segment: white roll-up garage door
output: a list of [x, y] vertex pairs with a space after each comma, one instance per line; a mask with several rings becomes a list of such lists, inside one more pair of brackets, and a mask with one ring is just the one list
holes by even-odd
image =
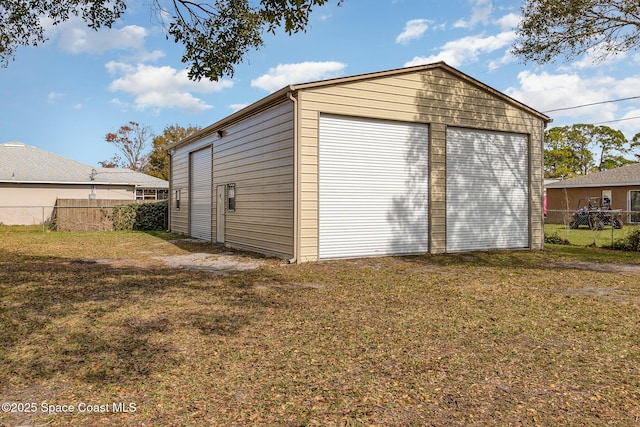
[[456, 251], [529, 247], [529, 172], [528, 137], [525, 135], [457, 128], [447, 128], [446, 201], [447, 252]]
[[211, 242], [212, 236], [212, 151], [211, 146], [203, 149], [190, 153], [190, 194], [189, 201], [190, 223], [190, 236]]
[[319, 255], [321, 259], [428, 252], [428, 126], [423, 124], [405, 123], [368, 119], [320, 115], [319, 167]]

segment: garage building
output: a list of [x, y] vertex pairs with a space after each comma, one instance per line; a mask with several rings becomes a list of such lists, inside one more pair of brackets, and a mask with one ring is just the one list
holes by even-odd
[[290, 259], [293, 263], [338, 258], [513, 248], [542, 249], [544, 241], [543, 224], [543, 131], [550, 118], [442, 62], [433, 64], [288, 86], [172, 146], [170, 230], [233, 247]]

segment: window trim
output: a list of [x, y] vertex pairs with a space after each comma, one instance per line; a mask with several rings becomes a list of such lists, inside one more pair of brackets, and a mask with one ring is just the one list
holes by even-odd
[[236, 208], [236, 187], [235, 183], [231, 183], [226, 185], [225, 190], [226, 201], [225, 206], [225, 210], [228, 212], [235, 212]]
[[636, 224], [640, 222], [640, 214], [634, 213], [631, 212], [637, 212], [633, 210], [632, 201], [632, 193], [636, 193], [640, 194], [640, 189], [632, 189], [627, 191], [627, 205], [629, 213], [628, 214], [627, 222]]

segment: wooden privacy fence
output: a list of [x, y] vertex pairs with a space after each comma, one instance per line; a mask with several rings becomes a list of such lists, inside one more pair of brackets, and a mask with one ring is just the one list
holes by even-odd
[[119, 206], [130, 205], [138, 203], [149, 203], [149, 201], [121, 200], [95, 199], [57, 199], [51, 218], [50, 227], [58, 231], [109, 231], [114, 230], [113, 215], [114, 207]]

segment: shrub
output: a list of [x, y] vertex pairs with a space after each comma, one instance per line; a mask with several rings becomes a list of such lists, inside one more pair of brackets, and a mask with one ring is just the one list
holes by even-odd
[[635, 229], [622, 238], [615, 241], [613, 245], [613, 249], [628, 251], [636, 252], [640, 251], [640, 229]]
[[549, 235], [545, 233], [545, 244], [550, 244], [569, 245], [570, 243], [568, 240], [563, 238], [559, 236], [557, 232], [555, 232], [551, 235]]
[[162, 230], [166, 228], [166, 218], [168, 210], [168, 202], [161, 202], [121, 205], [113, 208], [111, 213], [107, 215], [113, 224], [113, 229], [117, 231], [122, 230]]

